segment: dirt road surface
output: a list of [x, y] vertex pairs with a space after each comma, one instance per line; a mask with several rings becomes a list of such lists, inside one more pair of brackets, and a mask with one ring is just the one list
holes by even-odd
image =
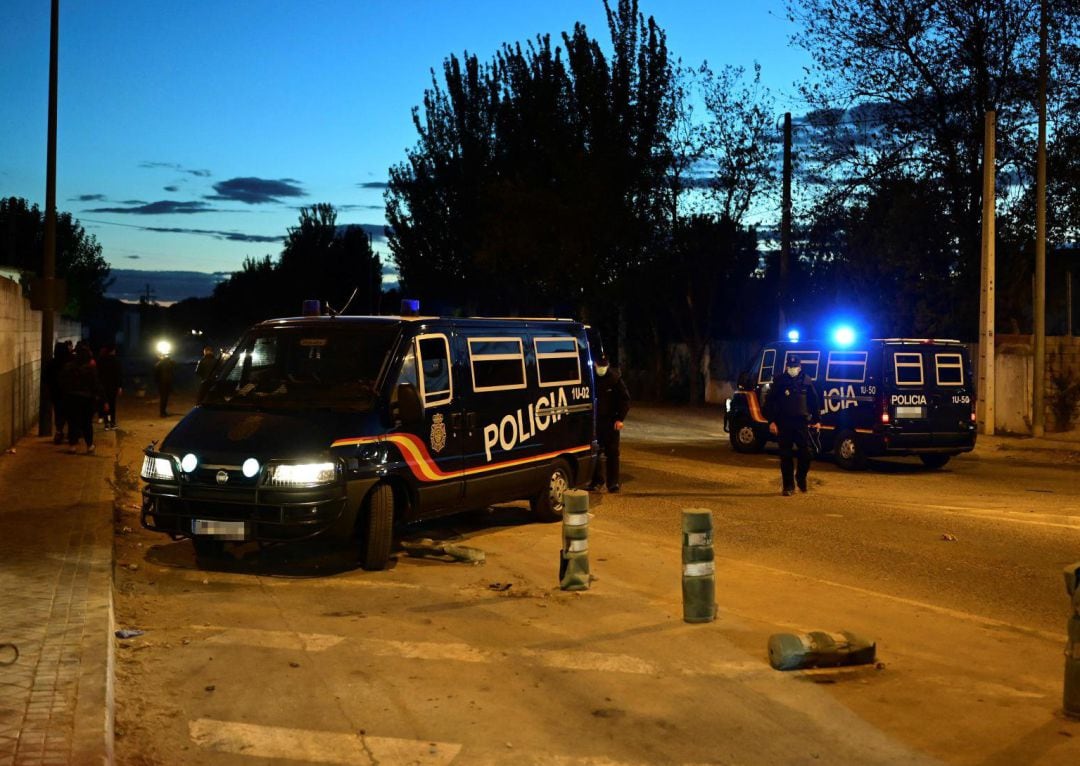
[[[452, 540], [485, 551], [483, 565], [398, 554], [385, 572], [364, 572], [335, 550], [234, 550], [217, 559], [197, 561], [191, 546], [139, 528], [137, 476], [143, 447], [164, 435], [177, 418], [158, 419], [154, 402], [131, 402], [116, 445], [116, 626], [145, 632], [117, 643], [117, 762], [123, 766], [147, 764], [704, 764], [1080, 764], [1080, 724], [1062, 717], [1063, 648], [1069, 607], [1060, 572], [1080, 555], [1080, 456], [983, 449], [929, 472], [915, 460], [878, 461], [868, 472], [848, 473], [827, 462], [815, 463], [808, 494], [781, 498], [776, 454], [738, 455], [727, 443], [720, 411], [635, 407], [624, 431], [624, 493], [591, 495], [590, 561], [595, 580], [585, 593], [558, 590], [560, 525], [534, 523], [523, 504], [501, 506], [406, 530], [402, 537]], [[769, 667], [766, 646], [771, 633], [850, 630], [878, 641], [878, 664], [847, 669], [777, 672]], [[718, 616], [711, 624], [685, 624], [681, 604], [681, 512], [683, 508], [710, 508], [714, 514]]]

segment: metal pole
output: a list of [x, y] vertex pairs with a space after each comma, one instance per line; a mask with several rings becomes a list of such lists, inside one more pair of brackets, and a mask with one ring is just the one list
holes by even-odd
[[42, 272], [44, 294], [41, 334], [41, 359], [39, 375], [40, 394], [39, 403], [39, 437], [52, 435], [51, 403], [45, 377], [45, 369], [51, 359], [54, 340], [55, 277], [56, 223], [56, 146], [57, 124], [58, 38], [59, 0], [52, 0], [51, 8], [47, 159], [45, 227]]
[[990, 109], [985, 116], [984, 144], [982, 240], [982, 261], [981, 276], [977, 412], [979, 425], [982, 433], [991, 435], [995, 433], [995, 214], [995, 141], [996, 113]]
[[1072, 301], [1072, 270], [1066, 272], [1066, 336], [1071, 338], [1073, 334]]
[[778, 338], [785, 338], [787, 327], [786, 308], [789, 290], [788, 286], [791, 251], [791, 201], [792, 169], [792, 131], [791, 112], [784, 114], [782, 194], [781, 246], [779, 270], [778, 307]]
[[1046, 0], [1041, 0], [1038, 102], [1039, 113], [1036, 182], [1035, 298], [1034, 303], [1034, 347], [1032, 436], [1041, 437], [1045, 431], [1044, 393], [1046, 344], [1045, 333], [1046, 180], [1046, 101], [1047, 79], [1047, 23]]

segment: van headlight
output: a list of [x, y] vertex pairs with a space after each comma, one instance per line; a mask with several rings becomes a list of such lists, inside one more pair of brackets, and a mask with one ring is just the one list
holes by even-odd
[[286, 464], [277, 464], [267, 467], [266, 484], [270, 486], [306, 486], [335, 483], [338, 475], [338, 465], [333, 462], [322, 462], [320, 463]]
[[171, 458], [167, 457], [145, 455], [142, 469], [140, 474], [142, 479], [147, 480], [162, 480], [171, 481], [175, 480], [176, 476]]

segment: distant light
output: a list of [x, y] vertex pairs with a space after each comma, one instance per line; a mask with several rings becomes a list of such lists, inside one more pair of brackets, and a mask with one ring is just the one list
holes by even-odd
[[791, 342], [798, 342], [800, 337], [799, 331], [796, 329], [790, 329], [787, 334], [787, 339]]
[[171, 351], [171, 343], [166, 340], [159, 340], [156, 345], [156, 349], [159, 354], [164, 355], [168, 355]]
[[833, 339], [836, 344], [842, 346], [847, 346], [852, 344], [855, 339], [855, 334], [854, 329], [849, 326], [844, 325], [836, 328], [833, 333]]
[[258, 474], [260, 467], [259, 462], [254, 458], [247, 458], [242, 465], [242, 472], [245, 477], [252, 478]]

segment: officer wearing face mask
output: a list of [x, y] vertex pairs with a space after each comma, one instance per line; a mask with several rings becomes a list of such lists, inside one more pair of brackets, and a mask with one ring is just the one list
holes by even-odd
[[596, 411], [596, 434], [599, 447], [604, 460], [597, 459], [592, 480], [587, 489], [597, 492], [606, 482], [608, 493], [618, 493], [620, 489], [619, 445], [621, 429], [630, 407], [630, 394], [618, 368], [611, 365], [605, 353], [595, 363]]
[[[788, 357], [785, 370], [775, 377], [765, 403], [765, 414], [769, 421], [769, 432], [778, 438], [782, 483], [782, 495], [787, 496], [793, 495], [796, 485], [800, 492], [808, 491], [807, 478], [811, 460], [809, 428], [820, 429], [820, 399], [812, 381], [805, 375], [798, 357]], [[794, 459], [793, 451], [797, 451], [797, 468]]]

